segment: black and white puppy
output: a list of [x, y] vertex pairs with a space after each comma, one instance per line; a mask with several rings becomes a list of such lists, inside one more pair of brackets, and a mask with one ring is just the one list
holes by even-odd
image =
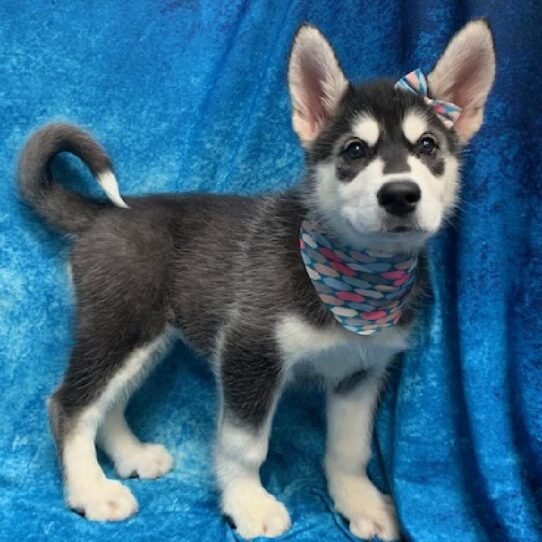
[[[330, 45], [316, 27], [303, 25], [295, 37], [289, 61], [288, 78], [293, 107], [293, 126], [307, 154], [307, 175], [298, 188], [287, 192], [257, 197], [194, 194], [135, 197], [121, 200], [108, 156], [90, 136], [78, 128], [63, 124], [49, 125], [32, 136], [22, 152], [18, 174], [22, 196], [48, 223], [75, 238], [70, 262], [78, 305], [76, 341], [64, 380], [48, 402], [50, 421], [63, 471], [67, 504], [91, 520], [122, 520], [137, 512], [137, 502], [127, 487], [106, 477], [97, 461], [95, 442], [110, 456], [120, 477], [157, 478], [173, 468], [173, 459], [162, 445], [141, 443], [127, 425], [123, 412], [132, 392], [150, 370], [176, 327], [188, 343], [209, 358], [217, 376], [220, 404], [215, 464], [222, 508], [243, 537], [278, 536], [291, 526], [287, 509], [262, 487], [258, 471], [266, 457], [272, 417], [281, 391], [296, 375], [308, 374], [321, 380], [326, 389], [328, 427], [325, 466], [330, 493], [339, 512], [349, 521], [351, 533], [362, 538], [396, 539], [400, 535], [392, 501], [377, 490], [364, 472], [369, 461], [373, 414], [384, 374], [396, 354], [406, 349], [422, 273], [418, 273], [399, 323], [372, 335], [360, 335], [344, 329], [322, 303], [299, 254], [299, 231], [304, 218], [317, 221], [329, 237], [356, 248], [416, 254], [454, 208], [458, 191], [460, 150], [481, 126], [484, 106], [494, 78], [495, 62], [492, 35], [484, 19], [470, 22], [453, 39], [428, 77], [430, 96], [459, 105], [463, 111], [452, 129], [446, 126], [424, 99], [385, 80], [355, 86], [347, 80]], [[63, 150], [79, 156], [93, 172], [114, 203], [95, 200], [66, 190], [53, 179], [48, 164]], [[400, 188], [415, 186], [415, 197]]]

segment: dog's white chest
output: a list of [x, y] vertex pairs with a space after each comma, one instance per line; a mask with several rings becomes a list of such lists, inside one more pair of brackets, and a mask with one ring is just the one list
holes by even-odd
[[409, 330], [402, 327], [393, 327], [371, 336], [358, 335], [344, 329], [338, 324], [322, 329], [314, 326], [298, 316], [288, 315], [283, 318], [276, 327], [276, 337], [283, 356], [286, 371], [292, 374], [300, 372], [315, 373], [332, 381], [338, 381], [361, 369], [382, 368], [389, 364], [395, 354], [405, 350], [408, 345]]

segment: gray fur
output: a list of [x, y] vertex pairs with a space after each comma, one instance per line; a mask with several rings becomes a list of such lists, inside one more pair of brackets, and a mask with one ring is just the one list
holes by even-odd
[[50, 162], [60, 152], [70, 152], [81, 158], [86, 164], [95, 176], [112, 169], [111, 162], [103, 149], [89, 134], [74, 126], [59, 123], [50, 125], [36, 132], [26, 144], [19, 160], [18, 177], [21, 195], [34, 209], [37, 213], [51, 225], [60, 230], [72, 233], [82, 232], [97, 216], [100, 210], [110, 204], [91, 200], [66, 190], [53, 179], [49, 169]]

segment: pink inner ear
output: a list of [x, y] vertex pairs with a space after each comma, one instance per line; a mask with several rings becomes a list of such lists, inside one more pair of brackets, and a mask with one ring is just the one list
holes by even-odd
[[470, 51], [468, 57], [460, 60], [454, 74], [454, 80], [452, 81], [449, 89], [451, 101], [460, 107], [467, 111], [481, 107], [486, 98], [488, 90], [488, 81], [492, 76], [488, 73], [484, 73], [489, 70], [487, 62], [487, 51], [480, 49], [474, 51]]
[[489, 92], [492, 86], [495, 74], [495, 58], [491, 33], [486, 23], [482, 21], [475, 21], [468, 24], [453, 38], [432, 72], [427, 76], [433, 97], [439, 100], [453, 103], [463, 109], [453, 127], [464, 144], [479, 130], [483, 120], [483, 109]]
[[325, 76], [322, 72], [321, 66], [318, 63], [311, 55], [306, 55], [300, 62], [302, 71], [301, 75], [303, 99], [305, 106], [304, 116], [310, 124], [312, 129], [316, 130], [319, 123], [327, 117], [327, 112], [325, 108], [325, 92], [323, 84], [323, 80]]

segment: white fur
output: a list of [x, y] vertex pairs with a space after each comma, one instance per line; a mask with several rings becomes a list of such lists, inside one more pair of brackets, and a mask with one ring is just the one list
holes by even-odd
[[329, 383], [337, 382], [358, 370], [372, 368], [379, 372], [387, 366], [395, 354], [407, 349], [409, 329], [393, 327], [374, 335], [367, 336], [357, 335], [348, 331], [337, 323], [323, 329], [310, 324], [297, 315], [285, 315], [276, 326], [275, 335], [285, 361], [284, 370], [288, 379], [294, 377], [298, 374], [306, 372], [319, 374], [325, 377]]
[[315, 171], [317, 179], [316, 190], [314, 196], [317, 200], [316, 204], [326, 222], [350, 244], [354, 246], [364, 243], [367, 248], [371, 247], [370, 243], [365, 244], [365, 239], [358, 238], [360, 231], [371, 232], [377, 228], [376, 186], [375, 182], [382, 178], [384, 165], [381, 159], [377, 158], [354, 179], [348, 183], [341, 183], [336, 176], [335, 165], [333, 161], [318, 164]]
[[384, 541], [399, 540], [399, 527], [394, 507], [391, 498], [379, 492], [365, 474], [354, 473], [336, 472], [328, 468], [327, 472], [329, 492], [333, 499], [336, 508], [349, 522], [350, 531], [356, 536], [365, 540], [371, 540], [376, 537]]
[[73, 422], [65, 438], [62, 458], [64, 471], [66, 498], [68, 505], [75, 509], [83, 511], [87, 519], [101, 521], [115, 521], [124, 519], [134, 514], [137, 510], [137, 503], [130, 490], [116, 481], [106, 479], [96, 457], [95, 441], [98, 429], [106, 413], [119, 401], [124, 401], [152, 367], [155, 354], [166, 345], [165, 334], [147, 345], [136, 349], [125, 361], [122, 368], [113, 376], [103, 393], [89, 406], [84, 409]]
[[290, 528], [291, 522], [286, 508], [264, 489], [260, 481], [259, 470], [267, 455], [272, 413], [258, 433], [239, 426], [234, 426], [225, 420], [221, 420], [215, 451], [215, 465], [218, 484], [222, 492], [222, 508], [224, 513], [232, 518], [240, 535], [245, 538], [253, 538], [258, 536], [277, 537]]
[[120, 194], [118, 183], [116, 177], [111, 171], [107, 171], [98, 175], [98, 181], [112, 202], [117, 206], [123, 208], [128, 208], [128, 205], [125, 203]]
[[142, 443], [132, 432], [125, 419], [124, 412], [126, 402], [122, 401], [115, 405], [106, 415], [102, 426], [99, 431], [98, 440], [101, 446], [114, 463], [117, 473], [124, 479], [135, 475], [141, 479], [151, 479], [158, 478], [173, 469], [174, 462], [172, 457], [164, 446], [158, 444]]
[[443, 175], [436, 179], [424, 163], [419, 159], [414, 156], [409, 156], [408, 161], [411, 171], [409, 177], [419, 185], [422, 193], [421, 199], [418, 203], [415, 213], [416, 218], [421, 228], [431, 233], [436, 232], [440, 227], [444, 216], [450, 212], [453, 208], [456, 200], [458, 187], [457, 176], [457, 159], [452, 156], [447, 157], [445, 161], [445, 170]]
[[406, 138], [410, 143], [415, 144], [419, 139], [427, 130], [427, 122], [424, 116], [414, 111], [412, 111], [407, 113], [402, 123], [402, 129], [404, 134]]
[[363, 140], [371, 147], [377, 143], [380, 135], [380, 127], [377, 121], [372, 117], [367, 114], [362, 114], [359, 118], [354, 121], [352, 129], [353, 134]]
[[389, 497], [382, 495], [367, 477], [366, 470], [371, 454], [371, 443], [374, 413], [380, 386], [380, 377], [373, 374], [356, 389], [346, 395], [332, 393], [328, 394], [327, 409], [328, 429], [326, 458], [325, 463], [329, 492], [334, 501], [336, 509], [349, 520], [351, 532], [360, 538], [371, 539], [377, 536], [383, 540], [395, 540], [399, 538], [399, 530], [394, 508]]

